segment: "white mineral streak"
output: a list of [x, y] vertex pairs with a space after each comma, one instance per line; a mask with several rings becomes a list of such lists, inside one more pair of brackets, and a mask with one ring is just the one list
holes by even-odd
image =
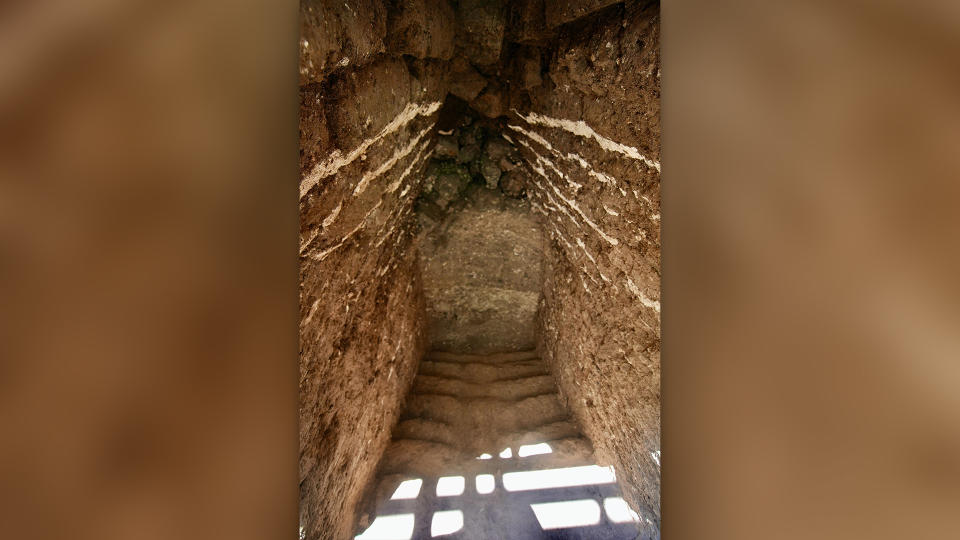
[[424, 136], [433, 128], [433, 123], [412, 138], [406, 146], [396, 150], [392, 156], [378, 168], [373, 171], [366, 172], [358, 183], [353, 192], [353, 196], [357, 196], [363, 192], [372, 180], [376, 179], [390, 169], [413, 150]]
[[[534, 184], [540, 189], [543, 194], [545, 194], [554, 207], [547, 207], [552, 210], [559, 211], [568, 217], [578, 228], [582, 228], [582, 227], [578, 220], [553, 198], [550, 192], [545, 189], [538, 181], [534, 180]], [[539, 168], [529, 164], [533, 169], [549, 181], [549, 179], [542, 167]]]
[[339, 214], [342, 208], [342, 200], [331, 212], [323, 221], [322, 224], [324, 228], [329, 227], [335, 220]]
[[631, 278], [628, 278], [626, 283], [629, 290], [638, 297], [642, 305], [654, 309], [658, 313], [660, 313], [660, 302], [649, 299], [634, 283]]
[[378, 207], [382, 205], [382, 200], [378, 200], [377, 202], [360, 221], [356, 227], [343, 237], [341, 241], [327, 249], [315, 254], [311, 254], [310, 257], [318, 261], [322, 261], [331, 253], [343, 245], [355, 234], [364, 227], [366, 221]]
[[634, 147], [618, 143], [599, 134], [582, 120], [576, 121], [565, 119], [558, 119], [532, 112], [527, 115], [520, 114], [516, 109], [512, 109], [514, 113], [522, 117], [527, 123], [562, 129], [580, 137], [594, 140], [605, 150], [615, 152], [640, 161], [660, 172], [660, 163], [644, 156]]
[[298, 252], [302, 254], [305, 248], [316, 238], [319, 233], [319, 228], [315, 228], [312, 232], [305, 240], [301, 242], [300, 247]]
[[309, 310], [308, 314], [301, 323], [300, 326], [303, 327], [307, 325], [312, 319], [319, 305], [320, 299], [318, 298], [312, 305], [310, 310]]
[[431, 141], [427, 140], [422, 143], [418, 149], [417, 152], [406, 169], [401, 174], [396, 181], [390, 184], [385, 193], [392, 193], [401, 185], [403, 181], [420, 161], [424, 151]]
[[[579, 165], [582, 169], [586, 170], [588, 175], [602, 182], [615, 187], [625, 196], [626, 192], [623, 188], [618, 185], [615, 179], [605, 173], [593, 170], [589, 163], [581, 156], [575, 153], [563, 153], [553, 147], [551, 143], [535, 132], [526, 129], [520, 126], [508, 125], [508, 127], [519, 133], [540, 144], [550, 152], [558, 157]], [[536, 153], [525, 141], [521, 140], [520, 143], [535, 153]], [[574, 183], [579, 189], [582, 185]], [[568, 177], [567, 182], [572, 182]]]
[[602, 205], [603, 209], [610, 215], [615, 216], [619, 216], [619, 213], [614, 210], [611, 209], [605, 205]]
[[[620, 241], [604, 232], [585, 214], [575, 202], [563, 196], [559, 189], [551, 182], [547, 173], [539, 163], [544, 159], [531, 148], [530, 150], [537, 159], [537, 164], [535, 165], [527, 161], [528, 165], [541, 176], [545, 178], [553, 191], [568, 206], [581, 216], [582, 219], [605, 240], [614, 246], [618, 245]], [[534, 181], [537, 186], [546, 193], [551, 202], [561, 209], [579, 227], [580, 223], [567, 212], [557, 202], [538, 182]], [[563, 174], [558, 172], [562, 179]]]
[[585, 244], [581, 238], [577, 238], [576, 243], [581, 249], [587, 257], [594, 265], [594, 266], [598, 266], [596, 260], [589, 252], [586, 248]]
[[429, 116], [438, 110], [442, 104], [440, 101], [422, 104], [409, 104], [375, 136], [364, 141], [353, 150], [345, 155], [338, 150], [333, 151], [323, 162], [317, 164], [305, 178], [300, 182], [300, 198], [304, 197], [306, 193], [322, 179], [335, 173], [361, 156], [365, 154], [368, 148], [383, 138], [395, 132], [405, 126], [418, 116]]
[[581, 209], [577, 206], [575, 202], [564, 197], [560, 191], [551, 182], [550, 186], [560, 199], [564, 201], [567, 205], [579, 214], [583, 220], [601, 236], [605, 240], [610, 244], [615, 246], [619, 244], [619, 241], [603, 232], [593, 221], [589, 219]]
[[[402, 194], [401, 195], [401, 200], [398, 201], [395, 216], [392, 212], [387, 220], [377, 232], [378, 239], [375, 243], [375, 247], [380, 247], [384, 242], [386, 240], [392, 236], [397, 229], [403, 222], [406, 215], [412, 208], [412, 206], [407, 206]], [[389, 230], [386, 234], [382, 234], [383, 230], [387, 223], [391, 225]]]

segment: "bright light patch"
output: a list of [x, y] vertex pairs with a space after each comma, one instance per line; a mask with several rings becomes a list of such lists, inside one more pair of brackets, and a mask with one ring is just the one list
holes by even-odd
[[465, 489], [465, 480], [463, 476], [453, 476], [449, 477], [442, 477], [438, 480], [436, 492], [437, 496], [457, 496], [462, 494]]
[[576, 486], [612, 483], [617, 481], [612, 467], [602, 467], [595, 465], [586, 466], [530, 471], [512, 472], [503, 474], [503, 484], [505, 489], [509, 491], [521, 491]]
[[508, 447], [501, 452], [500, 451], [499, 457], [504, 459], [511, 458], [512, 456], [512, 449]]
[[518, 450], [518, 457], [524, 457], [552, 453], [552, 449], [549, 444], [545, 443], [538, 443], [540, 444], [524, 445], [520, 446]]
[[415, 479], [411, 480], [405, 480], [399, 485], [391, 497], [391, 500], [396, 500], [415, 499], [419, 493], [423, 483], [423, 479]]
[[651, 452], [651, 456], [654, 460], [659, 467], [660, 465], [660, 457], [661, 453], [659, 449], [655, 452]]
[[479, 494], [488, 494], [494, 491], [495, 487], [495, 480], [493, 475], [489, 474], [476, 475], [476, 489]]
[[595, 500], [589, 499], [548, 503], [530, 504], [542, 529], [546, 530], [582, 526], [594, 525], [600, 522], [601, 513], [599, 504]]
[[615, 523], [639, 522], [639, 515], [629, 507], [625, 500], [619, 497], [610, 497], [604, 499], [603, 506], [609, 520]]
[[409, 514], [403, 514], [382, 516], [378, 516], [362, 535], [354, 537], [358, 540], [410, 540], [413, 535], [415, 519], [415, 515], [411, 513]]
[[492, 455], [491, 455], [487, 453], [485, 453], [481, 455], [475, 459], [479, 460], [487, 460], [492, 459]]
[[431, 536], [435, 537], [448, 534], [455, 533], [463, 528], [464, 518], [462, 511], [458, 510], [440, 511], [434, 513], [432, 517], [431, 528]]

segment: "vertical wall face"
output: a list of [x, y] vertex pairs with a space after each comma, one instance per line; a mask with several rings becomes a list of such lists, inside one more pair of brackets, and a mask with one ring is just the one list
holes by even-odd
[[534, 209], [544, 216], [544, 228], [553, 240], [540, 314], [539, 345], [559, 380], [561, 392], [594, 444], [599, 458], [615, 466], [626, 498], [656, 527], [659, 522], [660, 365], [659, 298], [660, 235], [659, 220], [659, 40], [658, 5], [641, 7], [628, 3], [605, 10], [588, 21], [574, 22], [562, 32], [549, 64], [544, 83], [511, 100], [522, 104], [509, 118], [509, 135], [523, 151], [529, 175], [528, 194]]
[[[382, 53], [388, 13], [381, 3], [353, 2], [352, 8], [341, 2], [306, 2], [301, 5], [304, 28], [301, 51], [300, 314], [300, 521], [307, 538], [345, 538], [351, 536], [355, 507], [385, 447], [424, 348], [424, 305], [415, 251], [410, 249], [413, 236], [412, 204], [419, 191], [420, 172], [431, 152], [432, 128], [445, 93], [426, 61], [407, 61]], [[419, 41], [407, 19], [407, 43], [426, 52], [449, 49], [450, 45]]]

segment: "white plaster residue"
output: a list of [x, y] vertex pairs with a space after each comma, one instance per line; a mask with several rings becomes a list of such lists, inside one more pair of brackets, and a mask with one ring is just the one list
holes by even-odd
[[415, 136], [406, 146], [395, 151], [391, 157], [379, 167], [373, 171], [369, 171], [363, 175], [353, 192], [353, 196], [357, 196], [364, 191], [370, 182], [383, 174], [390, 169], [400, 160], [411, 152], [425, 135], [433, 128], [433, 123]]
[[592, 263], [597, 267], [597, 262], [593, 256], [587, 251], [585, 244], [581, 238], [577, 238], [576, 242], [577, 244], [585, 254]]
[[422, 142], [417, 152], [406, 169], [401, 174], [396, 181], [390, 184], [385, 193], [392, 193], [398, 188], [406, 177], [420, 161], [424, 151], [429, 144], [429, 140]]
[[568, 248], [572, 250], [573, 248], [572, 244], [569, 242], [567, 240], [562, 234], [556, 226], [551, 223], [553, 229], [557, 236]]
[[[550, 209], [558, 210], [568, 217], [578, 228], [582, 228], [581, 224], [577, 220], [565, 207], [557, 202], [553, 197], [550, 192], [545, 189], [538, 181], [534, 181], [535, 185], [546, 195], [551, 204], [555, 207]], [[537, 172], [549, 180], [545, 172], [542, 168], [533, 167]]]
[[661, 217], [660, 213], [656, 213], [651, 215], [651, 220], [656, 221], [660, 221]]
[[628, 288], [633, 294], [637, 296], [643, 306], [654, 309], [658, 314], [660, 311], [660, 302], [649, 299], [634, 283], [631, 278], [628, 278], [626, 283]]
[[342, 208], [342, 200], [322, 222], [323, 227], [326, 228], [330, 226], [335, 220], [339, 214]]
[[524, 135], [528, 138], [538, 143], [544, 147], [549, 151], [553, 153], [557, 152], [550, 142], [549, 142], [537, 133], [526, 129], [520, 126], [508, 124], [508, 127]]
[[320, 261], [324, 260], [328, 255], [343, 245], [346, 242], [342, 241], [329, 248], [318, 253], [309, 255], [314, 259]]
[[366, 221], [378, 207], [382, 205], [382, 200], [378, 200], [377, 202], [360, 221], [357, 226], [346, 235], [343, 238], [340, 242], [327, 249], [316, 254], [310, 254], [311, 258], [320, 261], [324, 260], [329, 254], [345, 244], [347, 240], [348, 240], [361, 229], [365, 226]]
[[577, 212], [589, 226], [595, 230], [600, 236], [610, 244], [615, 246], [619, 244], [619, 241], [603, 232], [593, 221], [588, 218], [575, 202], [565, 198], [559, 190], [552, 184], [550, 186], [557, 195], [561, 199], [571, 208]]
[[312, 319], [319, 305], [320, 299], [315, 300], [310, 309], [307, 316], [304, 319], [301, 324], [302, 327], [308, 325]]
[[558, 119], [532, 112], [524, 116], [513, 108], [513, 112], [529, 123], [562, 129], [581, 137], [595, 140], [604, 150], [616, 152], [636, 160], [640, 160], [660, 173], [660, 163], [644, 156], [634, 147], [618, 143], [599, 134], [582, 120], [576, 121], [565, 119]]
[[552, 162], [548, 159], [535, 153], [534, 154], [537, 158], [538, 162], [542, 163], [554, 171], [555, 174], [560, 178], [564, 180], [577, 192], [583, 187], [583, 185], [572, 180], [566, 175]]
[[610, 215], [615, 216], [619, 216], [619, 213], [611, 209], [605, 205], [602, 205], [603, 209]]
[[[568, 153], [564, 154], [552, 146], [551, 143], [535, 132], [527, 130], [519, 126], [509, 125], [507, 126], [526, 136], [532, 140], [540, 144], [553, 154], [561, 158], [579, 165], [582, 169], [586, 170], [588, 175], [604, 183], [616, 187], [625, 197], [626, 191], [618, 185], [615, 179], [605, 173], [593, 170], [589, 163], [581, 156], [575, 153]], [[529, 144], [521, 140], [520, 143], [536, 155], [536, 153]], [[559, 175], [569, 182], [573, 182], [564, 175]], [[577, 186], [582, 187], [581, 184], [573, 183]]]
[[300, 244], [299, 251], [302, 254], [305, 248], [318, 236], [319, 232], [319, 228], [313, 230], [313, 232]]
[[566, 155], [567, 159], [575, 162], [581, 166], [581, 168], [587, 169], [591, 169], [590, 164], [582, 157], [575, 153], [567, 153]]
[[430, 103], [418, 104], [410, 103], [375, 136], [362, 142], [359, 146], [345, 155], [337, 149], [329, 155], [327, 159], [317, 164], [305, 178], [300, 182], [300, 198], [304, 197], [306, 193], [322, 179], [335, 173], [361, 156], [365, 154], [368, 148], [386, 136], [402, 128], [418, 116], [429, 116], [438, 110], [443, 103], [438, 101]]

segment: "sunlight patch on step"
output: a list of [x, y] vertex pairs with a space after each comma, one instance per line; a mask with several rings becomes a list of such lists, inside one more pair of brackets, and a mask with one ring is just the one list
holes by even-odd
[[414, 479], [412, 480], [405, 480], [397, 487], [390, 500], [400, 500], [413, 499], [417, 498], [423, 483], [423, 479]]
[[639, 515], [631, 509], [624, 499], [620, 497], [609, 497], [604, 499], [603, 503], [604, 509], [610, 521], [614, 523], [626, 523], [631, 522], [635, 523], [639, 522]]
[[479, 494], [488, 494], [494, 491], [495, 487], [495, 477], [491, 474], [481, 474], [476, 476], [476, 489]]
[[505, 459], [512, 458], [512, 449], [508, 447], [504, 449], [504, 450], [500, 452], [499, 457]]
[[413, 536], [415, 520], [415, 516], [412, 512], [408, 514], [402, 514], [382, 516], [378, 516], [362, 535], [354, 537], [358, 540], [410, 540]]
[[487, 453], [484, 453], [482, 454], [475, 459], [480, 460], [487, 460], [492, 459], [492, 455], [491, 455]]
[[612, 483], [616, 481], [615, 473], [612, 467], [602, 467], [595, 465], [530, 471], [511, 472], [503, 474], [503, 486], [508, 491], [523, 491], [589, 485]]
[[436, 494], [440, 497], [461, 495], [465, 489], [465, 480], [463, 476], [450, 476], [448, 477], [441, 477], [437, 483]]
[[518, 448], [518, 457], [525, 457], [552, 453], [552, 449], [550, 445], [546, 443], [537, 443], [539, 444], [523, 445]]
[[433, 514], [431, 524], [431, 536], [435, 537], [454, 533], [462, 529], [464, 524], [464, 517], [462, 511], [458, 510], [450, 511], [438, 511]]
[[599, 504], [595, 500], [589, 499], [580, 500], [531, 504], [532, 509], [542, 529], [547, 530], [572, 527], [595, 525], [600, 522], [601, 513]]

